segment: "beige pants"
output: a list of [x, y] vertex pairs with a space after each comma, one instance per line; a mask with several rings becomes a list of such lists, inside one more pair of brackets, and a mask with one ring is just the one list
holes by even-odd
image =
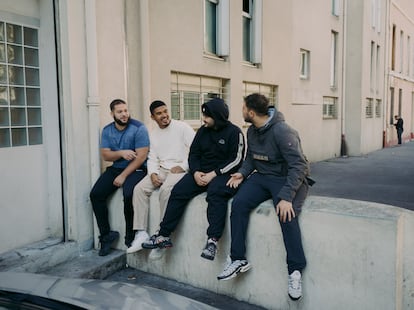
[[[135, 186], [133, 194], [133, 207], [134, 211], [133, 226], [133, 230], [143, 230], [147, 231], [148, 225], [148, 218], [150, 197], [154, 190], [158, 189], [152, 183], [150, 175], [147, 175]], [[159, 174], [159, 178], [164, 181], [159, 190], [160, 219], [161, 220], [163, 218], [170, 194], [173, 187], [184, 175], [186, 173], [171, 173], [168, 169], [161, 168]]]

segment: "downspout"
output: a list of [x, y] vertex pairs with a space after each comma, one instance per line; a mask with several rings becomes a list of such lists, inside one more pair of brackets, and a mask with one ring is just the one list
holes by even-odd
[[87, 69], [87, 102], [89, 126], [90, 169], [90, 177], [91, 185], [97, 180], [100, 174], [99, 136], [100, 123], [99, 121], [100, 103], [98, 81], [98, 65], [97, 61], [98, 57], [97, 50], [96, 12], [96, 0], [85, 0], [85, 17], [86, 39]]
[[347, 19], [347, 0], [343, 0], [343, 14], [342, 29], [343, 27], [342, 34], [343, 38], [342, 43], [342, 75], [341, 92], [342, 96], [341, 117], [341, 139], [340, 156], [344, 157], [348, 156], [348, 152], [347, 148], [345, 132], [346, 132], [345, 120], [346, 96], [346, 57], [347, 31], [346, 27]]
[[[139, 0], [140, 34], [140, 46], [141, 74], [142, 96], [142, 101], [144, 104], [144, 106], [150, 102], [151, 98], [151, 81], [150, 58], [150, 54], [149, 21], [149, 4], [148, 0]], [[143, 106], [141, 106], [141, 112], [146, 122], [150, 121], [148, 113], [144, 113]]]
[[383, 95], [383, 100], [384, 104], [382, 106], [383, 112], [382, 110], [383, 120], [383, 143], [382, 147], [384, 148], [388, 146], [387, 136], [388, 128], [388, 119], [389, 121], [388, 112], [389, 99], [390, 91], [389, 93], [390, 85], [390, 75], [389, 58], [391, 46], [389, 45], [390, 39], [390, 17], [391, 1], [387, 0], [385, 10], [386, 14], [384, 31], [385, 33], [384, 63], [383, 68], [384, 68]]

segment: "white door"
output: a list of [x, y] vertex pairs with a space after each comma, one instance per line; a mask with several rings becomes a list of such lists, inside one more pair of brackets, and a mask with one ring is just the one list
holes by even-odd
[[53, 5], [52, 0], [33, 1], [29, 0], [2, 0], [0, 4], [0, 176], [1, 180], [0, 193], [0, 253], [50, 237], [59, 238], [63, 237], [63, 231], [59, 121]]

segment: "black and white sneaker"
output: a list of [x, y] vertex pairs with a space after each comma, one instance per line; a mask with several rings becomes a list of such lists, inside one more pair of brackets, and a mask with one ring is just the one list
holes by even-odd
[[302, 296], [302, 284], [301, 275], [300, 271], [296, 270], [290, 274], [288, 278], [288, 293], [289, 297], [293, 300], [299, 300]]
[[201, 258], [202, 257], [209, 260], [214, 260], [217, 250], [217, 240], [213, 238], [209, 238], [207, 241], [206, 245], [201, 254]]
[[172, 242], [170, 238], [171, 237], [166, 237], [158, 234], [154, 234], [146, 241], [142, 243], [142, 248], [148, 249], [165, 248], [169, 248], [173, 246]]
[[219, 280], [227, 280], [231, 279], [235, 277], [240, 273], [243, 273], [247, 271], [252, 267], [247, 260], [234, 260], [236, 261], [231, 261], [225, 268], [222, 273], [217, 276], [218, 281]]

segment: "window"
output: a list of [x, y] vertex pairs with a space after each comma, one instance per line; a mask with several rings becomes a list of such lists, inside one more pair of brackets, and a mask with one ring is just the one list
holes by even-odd
[[323, 97], [323, 119], [336, 119], [337, 117], [337, 104], [338, 98], [336, 97]]
[[403, 64], [404, 56], [404, 32], [402, 31], [400, 31], [400, 68], [399, 72], [401, 73], [403, 72], [403, 68], [404, 62]]
[[302, 49], [300, 51], [300, 78], [303, 79], [309, 79], [310, 71], [309, 73], [310, 63], [310, 52], [306, 50]]
[[370, 90], [372, 91], [374, 90], [375, 72], [376, 57], [375, 56], [376, 50], [376, 46], [375, 42], [371, 41], [370, 54]]
[[376, 50], [376, 69], [375, 86], [376, 91], [377, 95], [379, 93], [380, 79], [380, 68], [381, 70], [380, 63], [380, 47], [381, 46], [377, 45]]
[[365, 113], [365, 117], [368, 118], [372, 118], [373, 116], [373, 99], [371, 98], [366, 98]]
[[332, 15], [337, 16], [339, 16], [339, 11], [340, 9], [339, 7], [340, 3], [339, 5], [339, 0], [332, 0], [332, 12], [331, 10]]
[[332, 30], [331, 35], [331, 63], [330, 82], [330, 87], [334, 89], [337, 85], [337, 48], [338, 34]]
[[383, 0], [371, 0], [371, 24], [372, 28], [377, 30], [378, 34], [381, 30], [381, 1]]
[[395, 100], [394, 95], [395, 97], [395, 90], [392, 86], [390, 89], [390, 123], [391, 125], [394, 124], [394, 120]]
[[202, 118], [201, 111], [201, 105], [213, 98], [226, 98], [225, 87], [226, 80], [219, 78], [186, 74], [177, 72], [171, 72], [171, 118], [185, 121], [194, 126], [200, 126]]
[[204, 45], [205, 51], [212, 54], [216, 54], [217, 49], [216, 38], [216, 24], [217, 12], [216, 14], [217, 6], [217, 0], [205, 0], [205, 28]]
[[204, 52], [208, 54], [220, 56], [229, 56], [229, 0], [205, 0], [204, 15], [204, 28]]
[[278, 87], [274, 85], [256, 83], [252, 82], [245, 82], [247, 81], [243, 82], [243, 98], [253, 93], [259, 93], [265, 96], [269, 99], [269, 104], [278, 107]]
[[2, 22], [0, 20], [0, 147], [9, 147], [42, 144], [42, 126], [39, 73], [38, 30], [33, 28], [25, 27], [20, 25]]
[[396, 50], [395, 52], [396, 46], [396, 27], [397, 26], [393, 25], [392, 30], [392, 43], [391, 60], [391, 70], [394, 71], [395, 71], [395, 56]]
[[261, 63], [262, 44], [261, 40], [262, 32], [262, 0], [243, 0], [242, 22], [243, 42], [243, 60], [250, 63], [257, 64]]
[[407, 68], [406, 75], [409, 76], [410, 76], [411, 66], [411, 38], [409, 35], [407, 38]]
[[403, 90], [401, 89], [399, 89], [398, 100], [398, 113], [397, 115], [401, 116], [402, 114], [402, 106], [403, 94]]
[[380, 118], [382, 115], [382, 101], [380, 99], [376, 99], [375, 112], [375, 116], [376, 118]]

